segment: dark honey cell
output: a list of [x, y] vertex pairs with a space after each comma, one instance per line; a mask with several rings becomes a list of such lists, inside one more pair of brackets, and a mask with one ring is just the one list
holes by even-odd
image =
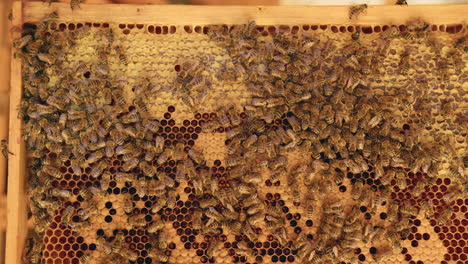
[[283, 252], [281, 248], [277, 248], [276, 250], [275, 248], [275, 253], [277, 256], [282, 255]]
[[342, 185], [339, 187], [339, 191], [342, 192], [346, 192], [347, 189], [346, 186]]
[[273, 196], [271, 193], [267, 193], [266, 195], [266, 199], [268, 200], [272, 200]]
[[381, 213], [379, 214], [381, 215], [379, 215], [382, 220], [385, 220], [387, 218], [387, 214], [383, 212]]
[[275, 263], [278, 262], [279, 259], [278, 256], [274, 255], [273, 257], [272, 255], [271, 261]]

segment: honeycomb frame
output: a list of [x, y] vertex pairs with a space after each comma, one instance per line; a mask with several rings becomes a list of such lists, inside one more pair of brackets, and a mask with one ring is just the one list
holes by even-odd
[[[429, 225], [426, 223], [422, 223], [416, 219], [411, 220], [412, 225], [411, 232], [408, 236], [407, 241], [411, 240], [410, 247], [418, 247], [418, 241], [424, 241], [429, 239], [434, 232], [442, 242], [443, 246], [447, 248], [447, 252], [444, 256], [444, 260], [440, 263], [460, 263], [466, 259], [466, 245], [458, 244], [457, 239], [466, 238], [466, 230], [464, 229], [467, 223], [456, 219], [452, 215], [452, 220], [447, 221], [446, 226], [438, 227], [434, 221], [430, 221]], [[145, 28], [149, 33], [153, 33], [159, 35], [173, 34], [182, 29], [187, 33], [194, 33], [201, 34], [206, 33], [205, 26], [198, 25], [188, 26], [171, 26], [128, 23], [120, 23], [118, 26], [124, 35], [130, 34], [133, 29], [140, 29]], [[294, 262], [294, 254], [291, 249], [285, 248], [278, 249], [279, 244], [275, 242], [272, 237], [267, 237], [263, 244], [256, 246], [258, 242], [248, 247], [264, 248], [265, 252], [258, 250], [259, 253], [255, 261], [259, 262], [263, 261], [263, 256], [271, 255], [271, 262]], [[321, 30], [339, 34], [339, 33], [354, 32], [354, 25], [345, 26], [329, 25], [308, 25], [304, 25], [300, 27], [295, 25], [289, 26], [269, 26], [264, 29], [265, 35], [278, 31], [283, 32], [291, 30], [292, 33], [302, 30]], [[265, 198], [273, 203], [277, 203], [283, 207], [283, 211], [290, 222], [291, 227], [295, 227], [300, 219], [300, 214], [294, 213], [289, 213], [289, 208], [284, 205], [285, 201], [281, 199], [280, 193], [266, 193]], [[433, 199], [435, 205], [440, 209], [440, 200], [450, 183], [447, 179], [441, 178], [435, 186], [425, 194], [428, 198]], [[184, 126], [187, 120], [193, 129], [193, 131], [188, 140], [188, 144], [193, 146], [193, 142], [198, 139], [196, 131], [199, 126], [197, 126], [202, 119], [216, 118], [216, 114], [207, 112], [197, 114], [193, 116], [193, 120], [186, 119], [182, 123]], [[188, 199], [186, 202], [179, 200], [176, 207], [180, 208], [175, 216], [172, 210], [161, 212], [161, 217], [167, 217], [168, 221], [178, 220], [180, 215], [188, 215], [185, 213], [179, 214], [183, 211], [186, 212], [190, 211], [189, 205], [190, 197], [189, 193], [193, 191], [186, 188], [184, 190]], [[55, 250], [59, 251], [60, 246], [58, 243], [63, 243], [63, 236], [71, 238], [68, 230], [61, 231], [58, 229], [53, 232], [48, 234], [52, 237], [57, 237], [57, 239], [50, 239], [51, 244], [57, 245], [51, 248], [52, 253]], [[76, 237], [78, 238], [66, 240], [69, 243], [75, 243], [70, 247], [80, 248], [76, 251], [92, 251], [95, 247], [95, 243], [83, 243], [84, 238]], [[180, 132], [182, 126], [176, 126], [174, 121], [170, 126], [171, 116], [171, 112], [177, 111], [171, 104], [163, 116], [171, 130], [166, 132], [170, 134], [174, 132], [174, 138], [182, 134], [173, 130], [177, 127]], [[444, 25], [433, 26], [432, 30], [441, 32], [458, 33], [462, 30], [466, 30], [462, 24], [453, 24], [447, 27]], [[202, 252], [207, 246], [206, 242], [213, 238], [204, 238], [206, 243], [202, 242], [197, 244], [196, 255], [200, 256], [200, 261], [204, 263], [211, 261]], [[351, 182], [354, 179], [362, 177], [366, 179], [366, 183], [374, 188], [378, 188], [378, 183], [372, 180], [372, 174], [370, 171], [367, 175], [346, 175]], [[468, 199], [457, 200], [453, 203], [454, 211], [464, 213], [466, 218], [466, 208], [468, 205]], [[180, 241], [185, 240], [194, 240], [192, 233], [178, 227], [176, 228], [173, 223], [173, 228], [176, 229], [176, 234], [180, 236]], [[400, 199], [404, 198], [409, 199], [409, 203], [414, 203], [414, 199], [408, 198], [408, 193], [394, 186], [394, 190], [391, 195], [395, 199]], [[358, 26], [365, 34], [374, 32], [378, 33], [382, 30], [385, 30], [385, 26], [380, 25], [368, 26]], [[423, 175], [419, 172], [415, 174], [408, 173], [409, 178], [406, 190], [411, 189], [414, 185]], [[58, 23], [58, 28], [65, 30], [73, 30], [80, 27], [80, 23]], [[206, 168], [216, 173], [226, 170], [222, 165], [221, 160], [213, 160], [213, 167]], [[405, 253], [402, 252], [405, 261], [409, 263], [427, 263], [420, 260], [413, 260], [411, 255], [407, 253], [407, 247], [404, 248]], [[360, 260], [375, 251], [370, 248], [368, 252], [364, 252], [360, 249], [355, 252]], [[234, 241], [226, 241], [225, 237], [221, 236], [217, 239], [224, 243], [224, 247], [228, 249], [234, 246]], [[67, 256], [71, 260], [67, 261], [53, 261], [44, 263], [76, 263], [77, 259], [75, 256], [71, 257]], [[67, 258], [59, 253], [56, 254], [48, 253], [51, 259]], [[134, 243], [134, 247], [141, 250], [142, 244], [132, 239], [129, 243]], [[101, 26], [106, 27], [106, 23], [90, 23], [93, 27], [97, 27]], [[222, 173], [218, 176], [222, 179], [224, 184], [228, 181]], [[238, 257], [234, 256], [234, 262], [246, 262]], [[278, 126], [286, 122], [283, 120], [276, 120]], [[66, 186], [66, 183], [58, 182], [53, 184]], [[273, 186], [272, 182], [265, 182], [265, 186]], [[144, 240], [144, 231], [140, 236], [140, 240]], [[65, 180], [73, 178], [71, 176], [64, 176]], [[112, 206], [109, 208], [105, 205], [111, 215]], [[309, 227], [309, 222], [303, 220], [305, 225]], [[227, 255], [233, 255], [231, 251], [227, 250]], [[195, 243], [192, 242], [190, 247], [194, 248]], [[170, 165], [170, 161], [166, 166], [172, 167], [175, 165]], [[119, 165], [118, 160], [115, 160], [115, 165]], [[177, 65], [175, 65], [173, 70], [177, 71]], [[417, 232], [421, 230], [429, 230], [431, 231]], [[222, 127], [217, 133], [222, 133]], [[174, 244], [169, 247], [177, 248]], [[118, 187], [111, 190], [115, 193], [115, 191]], [[81, 22], [81, 26], [87, 24]], [[366, 213], [364, 208], [360, 210]], [[380, 214], [381, 219], [385, 216]], [[398, 29], [404, 31], [403, 27]], [[12, 97], [16, 96], [12, 92]], [[273, 252], [271, 248], [276, 248]], [[56, 218], [57, 223], [60, 220]], [[179, 206], [180, 202], [184, 203]], [[86, 9], [86, 5], [82, 8]], [[430, 227], [434, 227], [432, 231]], [[237, 240], [242, 238], [234, 238]], [[170, 255], [170, 251], [166, 254]], [[138, 259], [138, 263], [142, 262]], [[189, 143], [192, 139], [192, 144]], [[15, 158], [14, 160], [10, 162], [15, 162]], [[71, 205], [76, 206], [76, 204]]]

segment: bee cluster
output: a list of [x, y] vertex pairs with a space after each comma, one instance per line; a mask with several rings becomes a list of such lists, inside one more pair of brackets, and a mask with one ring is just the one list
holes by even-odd
[[[342, 43], [306, 30], [281, 32], [254, 24], [207, 27], [206, 38], [226, 51], [233, 63], [221, 66], [215, 74], [209, 75], [210, 62], [186, 59], [178, 66], [170, 84], [161, 86], [146, 77], [134, 83], [112, 73], [114, 67], [128, 67], [132, 63], [113, 26], [95, 30], [87, 24], [73, 31], [50, 29], [58, 15], [54, 13], [37, 23], [24, 25], [21, 38], [14, 42], [15, 58], [21, 59], [24, 94], [18, 117], [24, 121], [24, 136], [28, 152], [29, 186], [29, 206], [35, 224], [26, 244], [24, 263], [151, 263], [184, 262], [175, 255], [198, 257], [200, 262], [247, 262], [354, 263], [366, 261], [360, 249], [369, 248], [368, 260], [381, 263], [401, 253], [411, 262], [405, 241], [429, 240], [430, 234], [417, 232], [422, 219], [441, 232], [450, 224], [457, 228], [460, 237], [466, 238], [466, 220], [458, 220], [457, 213], [466, 216], [466, 144], [466, 94], [453, 98], [467, 79], [465, 37], [457, 38], [449, 48], [438, 42], [429, 24], [417, 20], [403, 28], [389, 27], [368, 46], [359, 27]], [[208, 90], [219, 80], [242, 83], [249, 92], [249, 103], [243, 106], [230, 101], [219, 105], [216, 112], [200, 114], [196, 112], [206, 101]], [[172, 116], [177, 109], [171, 105], [159, 120], [150, 108], [151, 100], [167, 92], [192, 111], [194, 118], [178, 126]], [[225, 157], [217, 157], [213, 165], [207, 163], [206, 151], [196, 143], [201, 135], [225, 135]], [[85, 62], [71, 60], [68, 51], [87, 36], [100, 43], [95, 49], [95, 60]], [[444, 260], [466, 260], [466, 244], [455, 244], [463, 253], [444, 256]], [[391, 76], [393, 84], [405, 83], [404, 88], [392, 89], [382, 76]], [[423, 57], [413, 45], [425, 45], [432, 57]], [[435, 100], [428, 89], [442, 90], [445, 100]], [[396, 43], [413, 43], [398, 51], [390, 47]], [[349, 17], [354, 17], [363, 10], [354, 10]], [[438, 77], [427, 78], [428, 71]], [[131, 87], [131, 95], [124, 87]]]

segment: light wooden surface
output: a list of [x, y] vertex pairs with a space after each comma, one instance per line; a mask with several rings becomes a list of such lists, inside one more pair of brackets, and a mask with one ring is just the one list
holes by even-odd
[[[8, 31], [10, 27], [10, 22], [7, 18], [11, 5], [11, 0], [5, 0], [0, 2], [0, 79], [0, 139], [6, 139], [8, 135], [9, 94], [10, 66], [10, 49], [11, 45]], [[0, 264], [3, 264], [5, 259], [5, 235], [7, 222], [6, 219], [6, 194], [7, 172], [7, 160], [0, 154]]]
[[175, 25], [238, 24], [254, 20], [261, 25], [275, 25], [282, 24], [286, 25], [309, 24], [355, 24], [362, 25], [385, 24], [398, 24], [407, 22], [411, 18], [419, 17], [434, 24], [451, 24], [460, 23], [460, 18], [468, 16], [468, 5], [446, 5], [408, 6], [403, 8], [399, 6], [370, 6], [365, 14], [359, 16], [359, 20], [348, 20], [349, 6], [231, 6], [227, 8], [223, 6], [196, 6], [174, 5], [155, 6], [151, 5], [109, 5], [105, 8], [101, 5], [82, 4], [80, 9], [72, 11], [67, 4], [59, 3], [53, 4], [49, 7], [39, 2], [24, 2], [24, 21], [36, 21], [52, 10], [58, 10], [61, 18], [71, 22], [81, 22], [90, 20], [94, 22], [123, 23], [154, 23]]
[[[21, 81], [21, 64], [19, 60], [12, 59], [11, 64], [10, 122], [9, 123], [9, 149], [16, 155], [11, 155], [8, 161], [8, 173], [9, 177], [8, 186], [7, 209], [7, 221], [8, 225], [6, 237], [6, 250], [5, 263], [12, 264], [21, 263], [22, 250], [27, 232], [26, 225], [26, 201], [24, 188], [25, 180], [25, 149], [22, 138], [22, 122], [17, 118], [18, 110], [17, 106], [19, 105], [22, 96]], [[22, 2], [16, 1], [13, 5], [13, 25], [22, 25]], [[21, 34], [14, 32], [11, 38], [17, 38]]]

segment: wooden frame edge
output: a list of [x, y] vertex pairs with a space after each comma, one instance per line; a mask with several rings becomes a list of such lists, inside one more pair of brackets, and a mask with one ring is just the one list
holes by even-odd
[[67, 3], [55, 3], [51, 5], [39, 2], [25, 2], [24, 7], [24, 21], [37, 21], [52, 11], [58, 11], [61, 17], [68, 22], [147, 23], [154, 23], [176, 25], [238, 24], [242, 24], [254, 20], [260, 25], [274, 25], [323, 24], [331, 20], [333, 24], [348, 25], [403, 24], [414, 18], [421, 18], [435, 24], [457, 24], [465, 21], [468, 16], [468, 4], [444, 5], [426, 5], [400, 6], [394, 5], [370, 6], [364, 14], [360, 15], [358, 20], [352, 20], [348, 19], [349, 6], [197, 6], [175, 5], [132, 5], [112, 4], [108, 5], [92, 4], [81, 4], [81, 8], [72, 11]]
[[[25, 187], [25, 148], [22, 137], [22, 121], [17, 118], [18, 112], [18, 107], [22, 97], [21, 61], [13, 58], [14, 49], [12, 49], [10, 91], [9, 138], [9, 148], [14, 154], [9, 156], [8, 165], [8, 171], [9, 179], [7, 188], [8, 192], [7, 197], [7, 228], [6, 237], [5, 264], [17, 264], [22, 263], [22, 255], [23, 247], [27, 232], [26, 217], [26, 203], [24, 185]], [[23, 5], [21, 1], [15, 1], [12, 6], [13, 16], [13, 26], [21, 26], [23, 22]], [[21, 32], [13, 32], [11, 37], [14, 39], [21, 36]]]

